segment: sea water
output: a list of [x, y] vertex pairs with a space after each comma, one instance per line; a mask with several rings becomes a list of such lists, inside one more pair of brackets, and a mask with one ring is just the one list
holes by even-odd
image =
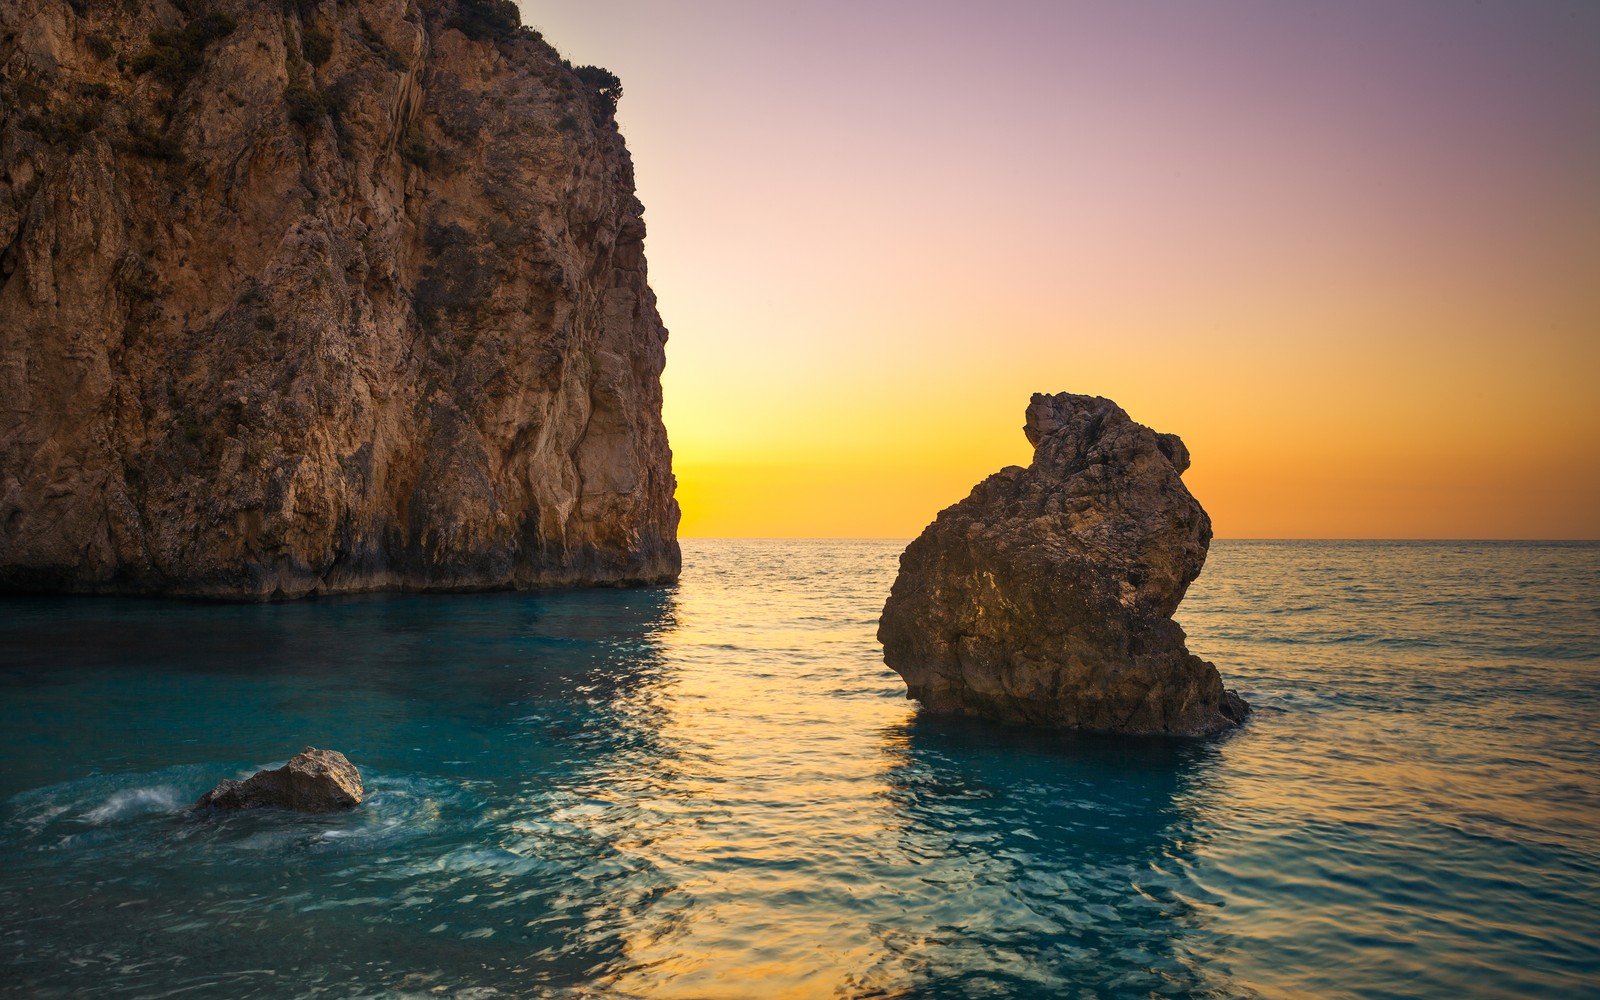
[[[456, 596], [372, 596], [257, 606], [95, 599], [0, 601], [0, 993], [30, 996], [1073, 997], [1600, 997], [1600, 545], [1529, 543], [1219, 542], [1179, 614], [1190, 640], [1257, 709], [1241, 731], [1208, 741], [1071, 736], [921, 715], [881, 660], [874, 629], [902, 543], [869, 541], [686, 541], [682, 584], [665, 589]], [[342, 750], [360, 767], [369, 797], [349, 814], [190, 816], [185, 807], [220, 779], [276, 764], [308, 745]]]

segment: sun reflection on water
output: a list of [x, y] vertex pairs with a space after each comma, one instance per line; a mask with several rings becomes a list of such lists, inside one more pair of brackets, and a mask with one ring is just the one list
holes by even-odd
[[[872, 632], [901, 547], [891, 542], [691, 543], [683, 586], [673, 590], [364, 598], [259, 607], [48, 601], [5, 605], [0, 638], [0, 937], [8, 942], [7, 986], [44, 993], [396, 996], [1004, 998], [1350, 995], [1568, 995], [1600, 973], [1591, 915], [1600, 904], [1600, 752], [1591, 723], [1600, 707], [1600, 548], [1220, 544], [1182, 611], [1192, 641], [1259, 709], [1245, 730], [1213, 742], [1078, 737], [921, 716], [883, 664]], [[295, 749], [308, 743], [339, 747], [361, 766], [370, 796], [349, 815], [191, 818], [182, 809], [221, 776], [249, 773], [263, 747]]]
[[[657, 744], [678, 751], [617, 847], [635, 852], [673, 885], [637, 925], [623, 928], [625, 960], [605, 984], [628, 994], [676, 999], [762, 996], [790, 997], [927, 995], [1094, 986], [1166, 993], [1200, 988], [1226, 972], [1193, 960], [1182, 936], [1216, 901], [1189, 878], [1198, 841], [1192, 819], [1209, 794], [1196, 777], [1216, 756], [1203, 745], [1059, 737], [970, 723], [918, 719], [864, 628], [832, 606], [859, 607], [868, 595], [796, 593], [783, 554], [756, 550], [751, 562], [680, 603], [674, 629], [662, 635], [663, 682], [655, 692]], [[1102, 953], [1113, 938], [1126, 957], [1108, 974]], [[834, 558], [883, 558], [883, 549], [846, 549]], [[838, 580], [872, 579], [853, 567], [837, 574]], [[755, 664], [730, 678], [729, 663]]]
[[[639, 841], [656, 865], [673, 875], [676, 902], [668, 916], [628, 931], [627, 966], [606, 982], [610, 988], [651, 997], [748, 997], [755, 982], [765, 997], [836, 996], [846, 971], [873, 968], [882, 948], [863, 918], [878, 890], [862, 850], [887, 828], [889, 816], [861, 810], [861, 803], [881, 802], [888, 767], [871, 734], [911, 715], [911, 705], [889, 697], [818, 699], [818, 687], [860, 691], [864, 677], [881, 671], [856, 630], [823, 613], [805, 617], [781, 582], [767, 577], [782, 564], [764, 559], [729, 569], [745, 578], [737, 587], [731, 575], [708, 593], [686, 601], [662, 650], [671, 676], [663, 690], [660, 740], [683, 749], [682, 764], [651, 799], [656, 813]], [[731, 678], [725, 665], [733, 660], [758, 665]]]

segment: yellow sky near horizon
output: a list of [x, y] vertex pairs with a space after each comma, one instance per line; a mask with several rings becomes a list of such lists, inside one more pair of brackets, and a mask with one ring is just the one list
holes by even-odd
[[910, 537], [992, 471], [1030, 458], [1020, 423], [1033, 391], [1108, 395], [1142, 423], [1183, 436], [1195, 458], [1186, 479], [1222, 537], [1600, 538], [1600, 7], [1558, 2], [1275, 4], [1234, 0], [1199, 6], [1144, 0], [1050, 4], [1005, 0], [986, 7], [891, 0], [870, 7], [828, 0], [797, 9], [696, 0], [666, 8], [642, 0], [529, 2], [523, 16], [576, 61], [608, 65], [625, 81], [619, 119], [633, 155], [647, 222], [651, 280], [671, 335], [663, 390], [686, 536]]

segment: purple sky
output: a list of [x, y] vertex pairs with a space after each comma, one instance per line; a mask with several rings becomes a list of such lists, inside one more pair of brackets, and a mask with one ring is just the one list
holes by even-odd
[[[620, 115], [648, 210], [650, 270], [669, 327], [668, 416], [691, 534], [911, 534], [986, 472], [1027, 457], [1017, 425], [1032, 390], [1110, 394], [1142, 421], [1184, 434], [1197, 456], [1191, 483], [1225, 535], [1600, 535], [1600, 82], [1600, 2], [1245, 2], [753, 3], [524, 2], [524, 16], [573, 60], [609, 66], [626, 85]], [[850, 514], [821, 512], [841, 492], [857, 498]]]

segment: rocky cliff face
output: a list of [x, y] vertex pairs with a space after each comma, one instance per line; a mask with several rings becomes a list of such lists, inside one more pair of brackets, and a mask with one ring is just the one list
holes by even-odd
[[907, 548], [879, 626], [887, 663], [907, 680], [909, 695], [936, 713], [974, 715], [1039, 725], [1113, 732], [1202, 735], [1233, 727], [1245, 717], [1247, 705], [1223, 686], [1217, 668], [1187, 651], [1184, 632], [1171, 617], [1203, 565], [1212, 534], [1210, 519], [1179, 478], [1190, 463], [1181, 439], [1140, 425], [1110, 399], [1064, 394], [1033, 396], [1024, 429], [1036, 452], [1029, 468], [1008, 467], [979, 484], [965, 500], [947, 509]]
[[0, 561], [0, 588], [266, 597], [387, 588], [451, 589], [672, 581], [679, 567], [670, 455], [660, 415], [665, 333], [646, 279], [641, 208], [613, 113], [620, 87], [604, 71], [569, 66], [500, 0], [9, 0], [0, 6]]

